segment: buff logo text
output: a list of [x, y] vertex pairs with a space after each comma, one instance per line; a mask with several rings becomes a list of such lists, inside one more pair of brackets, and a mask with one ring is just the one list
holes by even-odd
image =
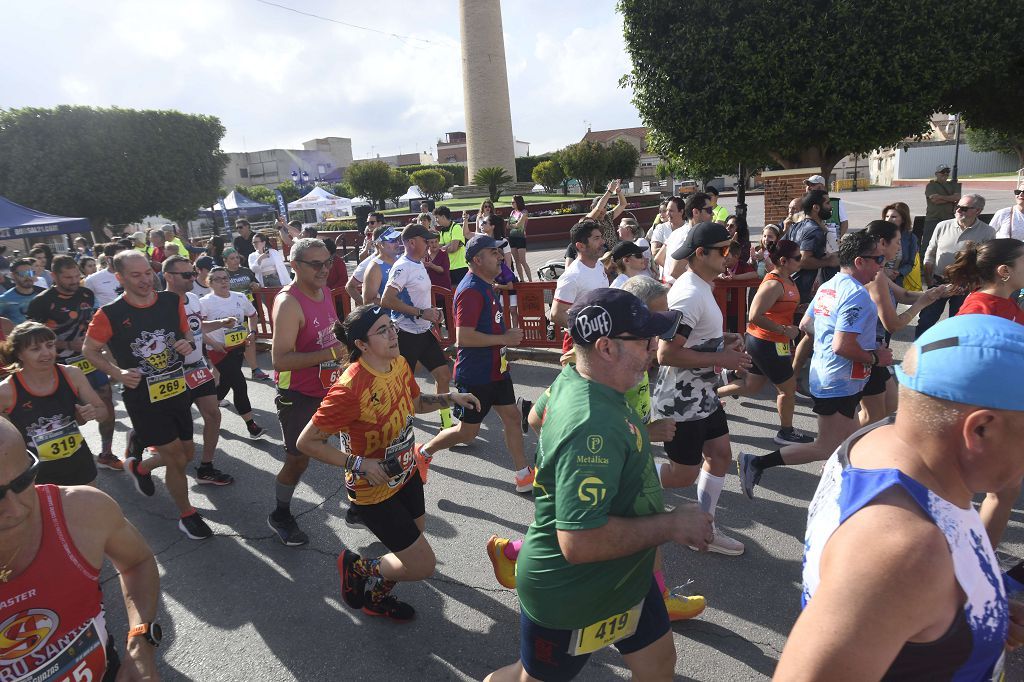
[[612, 320], [607, 310], [599, 306], [588, 306], [577, 314], [574, 321], [574, 325], [580, 338], [587, 342], [592, 342], [601, 336], [606, 336], [611, 332]]

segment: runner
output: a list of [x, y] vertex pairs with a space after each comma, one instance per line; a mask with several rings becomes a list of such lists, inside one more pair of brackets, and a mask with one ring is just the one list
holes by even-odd
[[[186, 384], [190, 391], [190, 397], [199, 410], [203, 420], [203, 450], [200, 464], [196, 469], [196, 479], [199, 484], [226, 485], [233, 483], [233, 477], [214, 467], [214, 459], [220, 433], [221, 413], [217, 396], [217, 386], [212, 369], [205, 355], [202, 340], [206, 338], [204, 332], [217, 328], [234, 327], [234, 319], [203, 321], [200, 299], [191, 290], [194, 275], [191, 262], [180, 256], [170, 256], [164, 262], [162, 267], [168, 290], [179, 295], [184, 300], [184, 307], [193, 339], [197, 339], [196, 348], [184, 357], [184, 371]], [[133, 448], [142, 447], [133, 436]]]
[[11, 267], [11, 278], [15, 286], [0, 294], [0, 316], [7, 317], [14, 325], [26, 321], [28, 305], [34, 297], [45, 289], [35, 284], [37, 276], [35, 260], [31, 258], [22, 258], [15, 261]]
[[517, 406], [515, 392], [506, 357], [506, 347], [520, 345], [523, 335], [522, 329], [506, 327], [501, 308], [492, 283], [500, 271], [501, 254], [496, 240], [486, 235], [473, 236], [465, 248], [469, 273], [460, 281], [456, 290], [454, 303], [456, 334], [458, 349], [455, 367], [455, 386], [458, 391], [474, 395], [478, 399], [479, 407], [471, 410], [456, 408], [457, 425], [443, 430], [426, 444], [417, 449], [417, 457], [422, 478], [426, 482], [427, 468], [433, 453], [460, 444], [470, 444], [476, 439], [482, 422], [492, 407], [502, 421], [505, 444], [512, 459], [516, 492], [524, 493], [532, 491], [534, 474], [525, 457], [520, 410]]
[[56, 336], [52, 330], [36, 322], [28, 321], [17, 325], [0, 347], [0, 364], [15, 371], [0, 382], [0, 410], [17, 428], [40, 461], [38, 476], [39, 482], [63, 485], [90, 485], [95, 481], [97, 470], [89, 447], [79, 429], [79, 425], [93, 419], [105, 419], [105, 406], [80, 369], [57, 364]]
[[[259, 287], [255, 274], [248, 268], [241, 266], [241, 253], [230, 247], [224, 250], [224, 258], [229, 280], [229, 287], [231, 291], [243, 294], [250, 303], [254, 304], [253, 292]], [[271, 377], [258, 367], [256, 356], [256, 343], [247, 343], [244, 350], [245, 361], [251, 372], [251, 376], [254, 381], [272, 381]], [[244, 243], [249, 244], [248, 239]], [[236, 237], [236, 242], [240, 239]]]
[[774, 676], [776, 680], [1001, 680], [1004, 647], [1015, 648], [1024, 640], [1024, 603], [1009, 602], [999, 564], [971, 502], [975, 493], [994, 491], [1024, 474], [1019, 444], [1024, 434], [1024, 384], [1005, 381], [1006, 368], [1024, 363], [1024, 334], [1018, 324], [987, 314], [949, 318], [932, 327], [915, 342], [898, 368], [900, 408], [895, 418], [859, 430], [830, 457], [809, 510], [804, 554], [802, 612], [789, 636]]
[[[26, 443], [13, 426], [0, 419], [0, 503], [4, 508], [0, 534], [0, 578], [4, 599], [0, 599], [0, 626], [4, 640], [3, 678], [17, 680], [159, 680], [154, 654], [161, 638], [160, 625], [155, 622], [159, 593], [159, 576], [153, 554], [137, 530], [127, 521], [117, 503], [96, 488], [35, 484], [40, 465], [36, 457], [26, 458]], [[105, 558], [109, 559], [120, 580], [129, 627], [126, 660], [121, 661], [107, 628], [99, 577]]]
[[[448, 392], [451, 372], [448, 362], [432, 329], [432, 325], [443, 320], [440, 309], [433, 307], [433, 296], [429, 276], [422, 262], [426, 252], [427, 241], [436, 235], [419, 224], [409, 224], [401, 234], [406, 251], [395, 263], [388, 275], [387, 286], [382, 296], [382, 305], [390, 310], [392, 319], [398, 328], [400, 348], [403, 356], [414, 374], [418, 362], [433, 375], [439, 395]], [[439, 410], [442, 428], [450, 428], [452, 424], [450, 407], [444, 406]]]
[[652, 574], [656, 546], [671, 541], [705, 548], [712, 537], [711, 517], [692, 505], [682, 505], [666, 514], [645, 428], [638, 415], [626, 405], [623, 394], [638, 383], [654, 358], [654, 338], [669, 331], [677, 316], [650, 312], [633, 294], [607, 287], [583, 294], [570, 311], [569, 322], [575, 346], [577, 365], [567, 365], [552, 385], [539, 445], [536, 478], [536, 514], [526, 536], [518, 562], [517, 589], [520, 602], [520, 660], [488, 676], [485, 680], [571, 679], [580, 673], [591, 653], [614, 643], [636, 679], [670, 679], [674, 670], [675, 652], [666, 607]]
[[[138, 251], [128, 249], [114, 257], [115, 270], [125, 291], [123, 295], [95, 313], [88, 329], [84, 346], [85, 357], [95, 366], [124, 384], [123, 401], [138, 441], [142, 446], [156, 446], [157, 454], [143, 461], [140, 454], [127, 462], [125, 468], [131, 474], [137, 491], [151, 497], [156, 489], [150, 472], [165, 466], [165, 485], [180, 513], [179, 528], [190, 539], [207, 539], [213, 533], [189, 501], [186, 468], [194, 454], [191, 402], [184, 376], [184, 359], [195, 347], [182, 299], [174, 292], [153, 290], [153, 272], [146, 257]], [[117, 366], [106, 358], [103, 349], [108, 348]]]
[[716, 394], [720, 397], [758, 396], [767, 381], [771, 381], [778, 393], [776, 403], [780, 421], [780, 428], [773, 440], [780, 445], [795, 443], [811, 443], [813, 439], [795, 430], [793, 426], [796, 380], [791, 363], [792, 351], [791, 343], [799, 334], [798, 328], [792, 324], [800, 295], [791, 278], [800, 268], [801, 253], [798, 244], [789, 240], [769, 241], [764, 257], [770, 268], [752, 301], [745, 338], [745, 347], [754, 362], [743, 380], [719, 387]]
[[401, 233], [389, 226], [385, 225], [375, 230], [374, 236], [377, 247], [376, 253], [370, 260], [363, 274], [361, 293], [362, 301], [366, 304], [379, 304], [388, 280], [389, 273], [402, 251]]
[[854, 417], [873, 365], [888, 366], [892, 364], [892, 353], [887, 347], [876, 347], [877, 308], [864, 286], [878, 275], [886, 258], [875, 237], [864, 231], [848, 233], [840, 242], [840, 272], [819, 288], [801, 322], [801, 327], [809, 329], [813, 324], [813, 352], [811, 364], [810, 386], [814, 401], [813, 410], [817, 415], [818, 435], [813, 443], [786, 446], [761, 457], [748, 453], [741, 453], [737, 464], [742, 490], [750, 498], [765, 469], [782, 465], [795, 465], [824, 460], [858, 428]]
[[565, 328], [562, 349], [564, 353], [572, 349], [573, 343], [567, 324], [567, 312], [578, 298], [587, 292], [608, 286], [608, 280], [599, 259], [605, 247], [601, 224], [593, 220], [585, 219], [580, 221], [570, 229], [570, 241], [575, 248], [578, 255], [559, 277], [550, 310], [549, 319], [554, 325]]
[[86, 360], [82, 351], [84, 336], [96, 305], [93, 291], [81, 285], [81, 275], [78, 265], [71, 256], [59, 255], [52, 260], [53, 286], [38, 295], [28, 304], [27, 316], [53, 330], [56, 335], [57, 363], [64, 365], [74, 365], [84, 373], [90, 385], [99, 396], [104, 407], [103, 418], [98, 421], [101, 443], [100, 453], [97, 457], [97, 465], [105, 469], [123, 470], [123, 462], [111, 452], [114, 428], [114, 408], [109, 377]]
[[254, 420], [246, 382], [242, 370], [245, 346], [253, 344], [256, 321], [256, 311], [253, 305], [244, 295], [229, 290], [229, 276], [225, 267], [216, 266], [211, 271], [208, 280], [213, 291], [200, 299], [203, 321], [221, 321], [220, 325], [212, 327], [208, 332], [207, 345], [210, 352], [210, 358], [219, 374], [216, 396], [219, 401], [225, 400], [228, 392], [232, 391], [235, 408], [245, 423], [250, 439], [258, 439], [266, 433]]
[[[724, 271], [731, 240], [728, 230], [720, 223], [702, 222], [692, 227], [684, 243], [670, 255], [677, 261], [686, 261], [688, 265], [671, 286], [668, 302], [670, 308], [682, 314], [675, 339], [660, 341], [658, 351], [659, 368], [657, 382], [652, 395], [655, 416], [672, 419], [677, 423], [673, 439], [664, 445], [669, 460], [660, 466], [660, 480], [665, 487], [688, 487], [696, 481], [698, 501], [702, 510], [714, 517], [727, 473], [733, 461], [726, 413], [715, 391], [721, 369], [749, 369], [752, 363], [739, 334], [723, 333], [723, 315], [713, 295], [712, 282]], [[708, 550], [734, 557], [744, 552], [743, 544], [716, 529]]]
[[[426, 579], [434, 573], [435, 556], [423, 533], [426, 522], [423, 483], [415, 473], [413, 415], [453, 404], [479, 410], [481, 405], [473, 395], [462, 393], [422, 395], [406, 362], [400, 355], [398, 333], [384, 308], [367, 305], [359, 307], [334, 328], [336, 336], [346, 344], [351, 362], [333, 386], [298, 439], [299, 449], [313, 458], [344, 469], [349, 500], [359, 507], [362, 521], [387, 548], [390, 553], [373, 559], [363, 558], [346, 548], [338, 558], [344, 603], [371, 616], [383, 616], [400, 622], [414, 618], [415, 609], [390, 594], [396, 583]], [[351, 452], [344, 452], [327, 443], [330, 437], [343, 431], [351, 441]]]
[[[672, 439], [675, 431], [675, 422], [669, 418], [652, 422], [648, 371], [642, 375], [639, 383], [624, 394], [626, 403], [645, 425], [651, 442], [664, 442]], [[661, 591], [670, 620], [674, 622], [693, 618], [701, 614], [706, 606], [705, 597], [698, 595], [684, 595], [667, 587], [663, 571], [662, 554], [659, 547], [655, 557], [654, 577]], [[510, 589], [516, 588], [516, 563], [523, 540], [512, 540], [492, 535], [487, 544], [487, 550], [497, 582]], [[653, 312], [664, 312], [668, 310], [667, 295], [670, 288], [642, 274], [629, 279], [621, 288], [637, 297]], [[529, 414], [529, 425], [540, 435], [550, 394], [550, 387], [541, 396]], [[575, 349], [567, 360], [575, 365]]]
[[344, 352], [334, 334], [333, 325], [338, 320], [333, 299], [325, 284], [332, 263], [327, 250], [320, 240], [300, 237], [292, 243], [290, 260], [295, 270], [295, 279], [285, 286], [274, 300], [272, 348], [271, 353], [278, 388], [275, 402], [284, 440], [285, 460], [275, 482], [276, 509], [268, 516], [268, 524], [286, 546], [297, 546], [309, 543], [308, 535], [299, 528], [290, 508], [295, 489], [308, 465], [310, 459], [297, 448], [296, 442], [303, 429], [310, 421], [328, 390], [340, 374], [340, 365]]
[[119, 296], [123, 290], [114, 270], [113, 261], [115, 255], [126, 248], [118, 242], [111, 242], [103, 246], [103, 254], [106, 260], [106, 267], [85, 278], [84, 285], [94, 293], [95, 307], [99, 308], [111, 302]]

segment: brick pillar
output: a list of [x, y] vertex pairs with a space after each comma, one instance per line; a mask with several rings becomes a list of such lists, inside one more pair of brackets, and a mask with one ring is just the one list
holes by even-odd
[[806, 192], [804, 180], [812, 175], [821, 174], [821, 169], [817, 167], [790, 169], [775, 171], [763, 171], [761, 175], [764, 185], [764, 224], [782, 221], [788, 214], [788, 204], [794, 198], [803, 196]]

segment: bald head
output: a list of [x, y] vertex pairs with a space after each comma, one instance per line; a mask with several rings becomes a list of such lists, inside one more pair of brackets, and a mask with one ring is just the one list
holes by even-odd
[[[6, 486], [28, 469], [30, 462], [23, 437], [13, 425], [5, 419], [0, 419], [0, 485]], [[38, 508], [38, 503], [33, 485], [29, 485], [19, 493], [7, 490], [0, 502], [0, 544], [5, 544], [5, 534], [10, 533], [17, 534], [24, 524]]]

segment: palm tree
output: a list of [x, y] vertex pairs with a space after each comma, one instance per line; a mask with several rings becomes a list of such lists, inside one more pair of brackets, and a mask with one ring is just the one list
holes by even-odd
[[477, 185], [487, 185], [489, 195], [491, 202], [497, 202], [501, 194], [501, 188], [514, 180], [506, 171], [503, 167], [495, 166], [482, 168], [477, 170], [473, 177], [473, 183]]

